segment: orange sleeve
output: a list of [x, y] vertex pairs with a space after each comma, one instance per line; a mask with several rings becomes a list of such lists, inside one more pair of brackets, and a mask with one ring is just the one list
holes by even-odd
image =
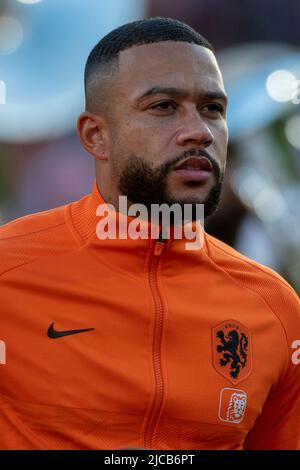
[[[285, 289], [285, 294], [284, 302], [285, 306], [284, 311], [281, 311], [280, 319], [285, 330], [287, 343], [287, 365], [285, 373], [279, 382], [270, 392], [261, 412], [252, 429], [248, 434], [244, 442], [244, 449], [253, 450], [260, 450], [264, 449], [269, 450], [300, 450], [300, 306], [299, 299], [296, 294], [292, 293], [291, 289]], [[269, 348], [276, 348], [276, 344], [270, 343]], [[263, 357], [261, 361], [268, 361], [268, 357]]]

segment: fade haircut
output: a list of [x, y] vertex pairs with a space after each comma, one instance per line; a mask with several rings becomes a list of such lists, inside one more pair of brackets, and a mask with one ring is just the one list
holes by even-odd
[[[107, 96], [107, 87], [114, 73], [118, 67], [118, 61], [120, 52], [133, 46], [156, 43], [164, 41], [178, 41], [196, 44], [204, 47], [214, 52], [212, 45], [201, 35], [188, 25], [180, 21], [171, 18], [163, 17], [154, 17], [152, 18], [130, 22], [115, 29], [102, 38], [91, 51], [86, 62], [84, 77], [85, 87], [86, 109], [92, 111], [100, 101], [104, 107], [105, 96]], [[102, 95], [100, 99], [99, 93]]]

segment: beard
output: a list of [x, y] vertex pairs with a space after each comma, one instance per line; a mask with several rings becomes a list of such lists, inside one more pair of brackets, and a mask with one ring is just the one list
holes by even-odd
[[[136, 203], [145, 205], [150, 212], [152, 204], [166, 204], [170, 206], [174, 204], [179, 204], [184, 214], [184, 204], [191, 204], [191, 221], [197, 220], [197, 215], [196, 206], [200, 204], [204, 204], [204, 215], [206, 219], [215, 212], [220, 202], [223, 185], [224, 173], [221, 169], [217, 161], [210, 156], [206, 150], [191, 150], [161, 165], [154, 169], [142, 158], [136, 155], [132, 155], [127, 159], [118, 178], [118, 188], [121, 194], [126, 196], [131, 203]], [[174, 198], [168, 189], [167, 180], [169, 173], [173, 170], [175, 165], [189, 156], [205, 156], [212, 164], [216, 182], [205, 199], [201, 200], [197, 195], [191, 197], [181, 198]], [[185, 185], [195, 189], [195, 194], [200, 183], [194, 182], [190, 182]], [[117, 172], [120, 173], [120, 168]]]

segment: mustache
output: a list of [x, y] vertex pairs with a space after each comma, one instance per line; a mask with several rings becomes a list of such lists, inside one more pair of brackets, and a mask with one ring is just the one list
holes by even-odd
[[218, 182], [220, 180], [222, 173], [221, 167], [220, 166], [217, 160], [211, 156], [209, 152], [205, 149], [191, 149], [184, 152], [180, 155], [173, 159], [166, 162], [163, 166], [163, 171], [165, 175], [174, 169], [175, 165], [176, 165], [182, 161], [184, 161], [186, 158], [195, 156], [196, 157], [202, 157], [202, 156], [208, 159], [211, 163], [213, 167], [213, 170], [216, 176]]

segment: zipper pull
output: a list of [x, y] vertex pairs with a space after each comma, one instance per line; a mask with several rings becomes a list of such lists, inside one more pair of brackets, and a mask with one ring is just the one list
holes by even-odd
[[161, 230], [159, 234], [159, 238], [156, 241], [154, 252], [154, 255], [158, 255], [157, 256], [161, 255], [162, 252], [165, 246], [167, 239], [165, 235], [162, 230]]

